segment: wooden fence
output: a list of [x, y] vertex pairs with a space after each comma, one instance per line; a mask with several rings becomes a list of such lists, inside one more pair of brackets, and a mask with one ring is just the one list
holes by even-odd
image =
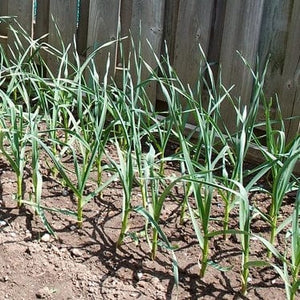
[[[130, 30], [134, 38], [138, 37], [141, 31], [143, 57], [150, 65], [155, 66], [154, 56], [145, 39], [150, 42], [155, 53], [160, 56], [164, 48], [163, 41], [166, 40], [171, 60], [183, 82], [193, 85], [198, 75], [200, 56], [198, 45], [200, 43], [210, 62], [222, 65], [222, 77], [226, 87], [236, 84], [233, 93], [241, 97], [243, 104], [249, 104], [252, 91], [252, 80], [249, 72], [236, 53], [237, 49], [253, 67], [258, 54], [261, 63], [265, 62], [270, 53], [271, 59], [265, 85], [267, 97], [278, 93], [284, 117], [299, 116], [300, 112], [300, 1], [295, 0], [149, 0], [11, 0], [0, 0], [0, 16], [16, 16], [24, 28], [36, 39], [48, 32], [48, 42], [59, 48], [60, 43], [52, 17], [60, 29], [63, 40], [67, 43], [72, 42], [75, 34], [79, 53], [83, 56], [105, 42], [116, 39], [120, 33], [124, 37]], [[114, 63], [111, 72], [117, 77], [121, 64], [116, 46], [111, 46], [96, 57], [96, 61], [100, 74], [104, 69], [109, 51]], [[5, 45], [13, 43], [12, 36], [4, 24], [0, 24], [0, 42]], [[165, 101], [154, 84], [148, 88], [157, 107]], [[299, 118], [288, 123], [289, 135], [299, 132]], [[224, 120], [230, 123], [230, 114], [225, 106]], [[125, 41], [125, 52], [130, 52], [130, 43]]]

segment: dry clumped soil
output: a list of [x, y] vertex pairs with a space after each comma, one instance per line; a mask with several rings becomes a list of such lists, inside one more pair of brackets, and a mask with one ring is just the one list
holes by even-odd
[[[179, 269], [180, 282], [178, 287], [175, 286], [172, 269], [171, 255], [166, 249], [160, 248], [156, 261], [150, 260], [149, 247], [145, 238], [141, 233], [138, 241], [128, 236], [119, 250], [115, 246], [119, 234], [121, 219], [122, 190], [118, 181], [114, 182], [104, 191], [101, 199], [96, 199], [87, 204], [84, 209], [85, 220], [82, 229], [77, 229], [75, 217], [53, 212], [46, 212], [47, 219], [55, 231], [56, 239], [47, 233], [39, 217], [35, 215], [33, 210], [29, 205], [18, 209], [13, 198], [16, 187], [15, 177], [6, 162], [0, 159], [0, 299], [154, 299], [285, 299], [284, 284], [278, 275], [270, 268], [251, 269], [249, 291], [246, 298], [239, 294], [241, 280], [240, 273], [241, 250], [236, 236], [232, 236], [225, 242], [221, 236], [213, 238], [210, 243], [211, 258], [223, 266], [232, 266], [228, 272], [222, 272], [209, 267], [204, 278], [199, 278], [198, 260], [200, 252], [198, 243], [189, 220], [183, 225], [179, 225], [179, 214], [178, 203], [170, 198], [165, 204], [161, 220], [162, 227], [172, 244], [178, 246], [176, 253]], [[47, 206], [76, 210], [76, 204], [71, 193], [44, 170], [43, 183], [43, 204]], [[144, 218], [132, 212], [129, 232], [143, 232]], [[257, 259], [266, 257], [266, 252], [258, 241], [251, 240], [251, 257]], [[267, 209], [270, 199], [264, 194], [250, 195], [252, 201]], [[222, 202], [216, 195], [212, 213], [215, 218], [222, 216]], [[253, 221], [253, 232], [269, 231], [265, 224], [258, 218]], [[282, 215], [289, 215], [293, 207], [293, 197], [287, 198], [283, 206]], [[25, 175], [26, 192], [24, 198], [29, 199], [31, 186], [29, 169]], [[233, 228], [237, 226], [238, 211], [233, 211], [230, 226]], [[133, 196], [133, 203], [140, 201], [139, 189], [135, 188]], [[221, 229], [221, 224], [214, 222], [211, 229]], [[279, 236], [278, 245], [284, 241], [283, 236]], [[177, 172], [170, 166], [168, 172]], [[175, 197], [180, 199], [180, 189]]]

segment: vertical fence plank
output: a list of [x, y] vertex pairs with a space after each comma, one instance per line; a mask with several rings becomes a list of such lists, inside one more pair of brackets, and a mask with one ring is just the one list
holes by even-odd
[[[249, 71], [235, 51], [238, 50], [253, 68], [255, 65], [256, 57], [258, 49], [258, 45], [264, 1], [247, 0], [243, 1], [235, 0], [227, 0], [226, 11], [221, 48], [220, 61], [222, 68], [222, 75], [223, 83], [227, 88], [235, 84], [235, 86], [232, 92], [234, 96], [241, 97], [241, 103], [244, 105], [249, 104], [251, 96], [253, 80]], [[229, 128], [233, 129], [235, 125], [235, 120], [232, 119], [233, 108], [230, 103], [223, 103], [222, 108], [224, 122]]]
[[[165, 3], [164, 24], [163, 29], [163, 41], [161, 49], [162, 56], [168, 55], [171, 65], [174, 65], [174, 57], [175, 53], [174, 53], [176, 38], [176, 29], [177, 25], [178, 15], [180, 0], [166, 0]], [[165, 110], [166, 106], [163, 93], [160, 87], [158, 85], [157, 89], [156, 100], [157, 100], [156, 105], [156, 109], [161, 110]], [[167, 47], [167, 53], [166, 53], [166, 45]]]
[[211, 33], [207, 57], [208, 57], [208, 62], [210, 63], [215, 76], [217, 76], [219, 67], [220, 53], [221, 45], [222, 41], [223, 29], [225, 14], [226, 5], [226, 1], [222, 0], [216, 0], [215, 2], [215, 6], [213, 12]]
[[[163, 32], [163, 39], [166, 43], [168, 51], [169, 58], [172, 65], [173, 65], [174, 61], [174, 53], [176, 38], [176, 32], [178, 17], [179, 8], [180, 0], [166, 0], [165, 5], [164, 25]], [[163, 43], [161, 52], [165, 55], [165, 46]]]
[[[132, 14], [132, 4], [133, 0], [125, 0], [127, 1], [122, 0], [121, 2], [120, 11], [120, 37], [123, 38], [121, 44], [122, 42], [122, 56], [119, 50], [117, 56], [117, 62], [116, 64], [118, 68], [119, 66], [121, 71], [122, 70], [123, 64], [124, 62], [126, 66], [128, 62], [127, 59], [129, 55], [130, 49], [130, 45], [131, 43], [129, 33], [131, 24]], [[122, 75], [116, 71], [117, 81], [119, 81], [118, 75]]]
[[[0, 16], [7, 16], [8, 0], [1, 0], [0, 3]], [[7, 28], [6, 24], [1, 22], [0, 25], [0, 35], [2, 36], [6, 36], [7, 34]]]
[[[7, 24], [4, 22], [0, 22], [0, 43], [5, 51], [7, 51]], [[8, 0], [4, 0], [0, 1], [0, 16], [7, 16], [7, 14]]]
[[209, 43], [213, 8], [214, 1], [198, 0], [191, 0], [189, 1], [180, 1], [176, 34], [174, 61], [174, 66], [183, 83], [194, 85], [198, 77], [201, 57], [199, 49], [199, 43], [207, 56]]
[[[66, 48], [71, 43], [73, 43], [74, 36], [76, 33], [77, 11], [77, 0], [51, 0], [49, 7], [49, 33], [48, 42], [57, 49], [62, 50], [62, 40]], [[57, 67], [57, 61], [52, 55], [48, 57], [48, 63], [51, 70], [54, 71]], [[60, 36], [57, 31], [56, 26], [59, 28]], [[72, 47], [70, 52], [72, 52]]]
[[285, 1], [277, 0], [265, 1], [262, 22], [259, 46], [259, 55], [261, 66], [260, 65], [261, 71], [270, 55], [270, 60], [266, 76], [266, 80], [264, 88], [267, 97], [273, 96], [274, 93], [278, 93], [284, 65], [284, 59], [286, 51], [288, 35], [288, 29], [291, 19], [293, 4], [293, 0], [287, 0]]
[[[17, 21], [28, 34], [28, 35], [32, 36], [32, 32], [33, 16], [32, 14], [33, 10], [33, 4], [32, 0], [8, 0], [7, 12], [9, 16], [16, 16]], [[8, 39], [8, 46], [10, 47], [11, 51], [15, 53], [16, 51], [15, 42], [15, 35], [9, 30], [7, 35]], [[20, 40], [23, 48], [25, 49], [27, 48], [27, 44], [26, 39], [25, 39], [20, 36]], [[12, 53], [8, 53], [9, 56]]]
[[[89, 27], [87, 42], [88, 46], [88, 53], [90, 53], [97, 48], [102, 45], [110, 41], [116, 40], [118, 36], [118, 32], [120, 1], [118, 0], [106, 0], [100, 1], [94, 0], [90, 0]], [[108, 47], [101, 49], [95, 58], [95, 60], [99, 74], [100, 81], [102, 80], [105, 73], [108, 55], [110, 52], [110, 71], [109, 76], [113, 75], [115, 70], [115, 66], [116, 52], [117, 43], [116, 43]]]
[[294, 0], [293, 5], [292, 12], [292, 16], [288, 31], [289, 32], [288, 37], [281, 83], [281, 87], [279, 95], [283, 116], [284, 118], [294, 116], [298, 119], [290, 120], [288, 126], [288, 138], [292, 137], [300, 132], [300, 124], [299, 120], [300, 116], [300, 51], [299, 53], [300, 45], [299, 33], [300, 29], [300, 1]]
[[[281, 85], [283, 68], [284, 68], [284, 59], [286, 52], [288, 33], [288, 27], [291, 20], [293, 0], [282, 1], [280, 0], [275, 0], [271, 1], [265, 1], [262, 21], [258, 55], [260, 64], [260, 74], [262, 72], [268, 59], [269, 59], [269, 63], [265, 79], [264, 92], [267, 98], [274, 97], [279, 91]], [[263, 107], [261, 105], [258, 118], [260, 121], [264, 121], [265, 116]], [[276, 113], [276, 107], [271, 111], [272, 118], [274, 118]]]
[[[36, 23], [34, 27], [34, 35], [35, 39], [39, 38], [49, 32], [49, 14], [50, 0], [37, 0], [36, 20]], [[47, 38], [44, 40], [48, 40], [48, 38]]]
[[33, 15], [32, 17], [33, 9], [33, 1], [31, 0], [9, 0], [7, 6], [7, 12], [9, 16], [16, 16], [17, 20], [20, 24], [26, 31], [27, 33], [31, 35], [32, 31], [32, 27]]
[[83, 0], [85, 1], [80, 1], [79, 14], [78, 32], [77, 35], [77, 45], [78, 51], [80, 55], [86, 55], [87, 50], [87, 46], [88, 26], [89, 26], [88, 22], [89, 16], [90, 0]]
[[[157, 67], [154, 54], [160, 57], [163, 33], [163, 24], [165, 4], [164, 0], [159, 1], [153, 0], [132, 0], [132, 18], [130, 27], [133, 39], [137, 47], [140, 40], [141, 46], [141, 51], [143, 59], [153, 68]], [[155, 107], [156, 96], [157, 87], [155, 83], [149, 82], [146, 88], [149, 98]], [[146, 79], [149, 75], [149, 72], [144, 68], [142, 71], [142, 79]], [[147, 42], [148, 41], [151, 46], [152, 50], [150, 48]]]

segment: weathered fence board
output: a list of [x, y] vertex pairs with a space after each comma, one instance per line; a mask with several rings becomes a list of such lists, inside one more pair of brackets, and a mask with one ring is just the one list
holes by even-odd
[[212, 26], [210, 39], [208, 51], [208, 60], [210, 63], [215, 76], [217, 76], [219, 65], [220, 54], [222, 41], [224, 21], [225, 17], [226, 5], [226, 1], [222, 0], [216, 0], [215, 2], [215, 6], [213, 11], [212, 22], [211, 26]]
[[284, 59], [284, 65], [282, 74], [281, 87], [279, 91], [279, 100], [281, 103], [283, 117], [298, 116], [298, 119], [290, 121], [287, 127], [289, 129], [288, 134], [289, 136], [293, 136], [295, 133], [300, 131], [299, 125], [300, 107], [300, 60], [299, 56], [300, 42], [299, 36], [300, 26], [300, 1], [294, 1], [292, 12], [292, 16], [291, 21], [289, 25], [289, 31], [287, 43], [286, 51]]
[[[49, 17], [50, 0], [37, 0], [36, 5], [37, 5], [36, 10], [36, 20], [34, 28], [34, 36], [36, 39], [41, 37], [48, 33], [49, 31]], [[48, 40], [48, 36], [47, 38], [44, 40]]]
[[[117, 40], [118, 36], [119, 17], [120, 1], [118, 0], [103, 0], [105, 1], [90, 0], [90, 7], [87, 44], [88, 49], [88, 53], [90, 53], [102, 45], [108, 42]], [[117, 43], [115, 43], [108, 47], [103, 48], [95, 58], [95, 61], [98, 66], [98, 69], [100, 80], [102, 80], [105, 73], [106, 65], [109, 52], [110, 54], [110, 62], [111, 66], [109, 75], [114, 75], [115, 62]]]
[[[0, 42], [2, 46], [3, 44], [3, 48], [7, 51], [7, 24], [3, 22], [0, 22]], [[8, 0], [4, 0], [0, 1], [0, 16], [7, 16], [7, 4]]]
[[262, 71], [267, 60], [269, 59], [269, 65], [266, 76], [265, 91], [267, 96], [271, 96], [278, 92], [279, 85], [280, 85], [286, 51], [288, 35], [288, 29], [291, 19], [293, 4], [293, 0], [280, 1], [282, 0], [273, 0], [272, 2], [268, 1], [265, 1], [261, 31], [258, 55], [259, 55], [261, 64], [260, 69]]
[[[0, 1], [0, 16], [7, 16], [7, 12], [8, 0], [4, 0]], [[3, 36], [7, 36], [7, 27], [5, 23], [0, 23], [0, 35]]]
[[86, 55], [87, 53], [87, 35], [89, 23], [89, 22], [90, 0], [84, 0], [86, 1], [81, 1], [81, 4], [79, 10], [79, 16], [80, 16], [78, 24], [77, 41], [76, 39], [77, 44], [77, 48], [80, 55]]
[[187, 84], [194, 85], [199, 75], [199, 69], [200, 61], [202, 58], [200, 54], [199, 44], [200, 44], [205, 55], [207, 56], [210, 37], [213, 7], [214, 1], [198, 0], [192, 0], [188, 1], [180, 1], [178, 17], [178, 21], [176, 27], [174, 55], [174, 66], [176, 70], [180, 70], [180, 77], [183, 83]]
[[[130, 29], [134, 40], [137, 46], [140, 36], [143, 37], [141, 41], [141, 52], [144, 60], [153, 68], [157, 65], [153, 53], [159, 57], [161, 49], [163, 32], [164, 6], [165, 5], [164, 0], [159, 1], [153, 0], [145, 0], [141, 1], [137, 0], [133, 0], [132, 7], [132, 20]], [[149, 82], [147, 87], [147, 91], [150, 98], [153, 104], [155, 104], [156, 98], [156, 93], [157, 87], [155, 83]], [[146, 79], [149, 75], [145, 69], [142, 69], [142, 79]], [[149, 44], [151, 45], [152, 49], [150, 49]], [[146, 38], [149, 43], [146, 42]]]
[[[251, 98], [253, 81], [250, 72], [235, 51], [239, 51], [241, 54], [254, 69], [258, 47], [260, 29], [263, 9], [263, 1], [245, 0], [247, 1], [232, 0], [228, 0], [226, 6], [226, 11], [221, 48], [220, 61], [222, 68], [222, 75], [223, 83], [227, 88], [233, 85], [236, 85], [232, 91], [232, 95], [239, 97], [240, 95], [241, 104], [245, 105], [249, 104]], [[234, 128], [235, 123], [232, 119], [233, 106], [228, 102], [222, 104], [223, 120], [229, 127]]]
[[[49, 33], [48, 42], [52, 45], [59, 50], [61, 50], [74, 42], [75, 32], [76, 34], [77, 9], [77, 0], [51, 0], [49, 8]], [[48, 61], [49, 65], [52, 71], [56, 71], [58, 64], [54, 56], [49, 54]], [[61, 45], [63, 40], [64, 45], [65, 46]], [[72, 55], [71, 57], [68, 58], [72, 59]], [[71, 55], [73, 53], [70, 51]]]
[[[239, 50], [254, 69], [258, 53], [260, 64], [260, 72], [270, 53], [270, 62], [265, 82], [265, 90], [267, 98], [278, 94], [284, 117], [299, 116], [299, 97], [300, 23], [300, 1], [296, 0], [243, 0], [188, 0], [80, 0], [9, 0], [0, 0], [0, 16], [16, 15], [18, 21], [32, 37], [38, 38], [49, 32], [45, 40], [61, 50], [61, 41], [52, 18], [56, 21], [66, 47], [76, 37], [78, 52], [82, 59], [99, 46], [112, 40], [131, 35], [137, 47], [139, 39], [141, 43], [142, 58], [153, 68], [157, 67], [154, 54], [159, 57], [165, 54], [164, 40], [166, 40], [170, 60], [182, 81], [194, 86], [197, 79], [201, 57], [198, 46], [199, 42], [216, 74], [219, 66], [222, 66], [222, 81], [227, 88], [234, 84], [233, 95], [241, 98], [242, 105], [250, 105], [253, 81], [249, 71], [235, 51]], [[130, 38], [122, 41], [124, 54], [122, 58], [117, 43], [103, 50], [94, 58], [101, 81], [105, 72], [108, 53], [110, 53], [111, 63], [110, 75], [119, 83], [122, 79], [122, 69], [128, 65], [126, 59], [132, 51]], [[150, 82], [147, 91], [154, 106], [163, 105], [164, 97], [155, 84]], [[13, 37], [7, 29], [7, 23], [0, 23], [0, 43], [6, 49], [7, 45], [13, 46]], [[224, 121], [233, 128], [235, 121], [231, 119], [230, 106], [229, 102], [222, 107]], [[300, 119], [287, 122], [290, 135], [297, 133]], [[149, 74], [144, 67], [141, 78], [146, 79]], [[48, 57], [50, 65], [55, 69], [55, 60]], [[33, 14], [33, 2], [36, 6], [36, 15]], [[263, 119], [263, 112], [259, 115]]]
[[[10, 16], [14, 16], [18, 17], [17, 19], [18, 23], [22, 26], [25, 31], [30, 34], [32, 33], [32, 28], [33, 24], [32, 19], [33, 5], [32, 0], [9, 0], [7, 6], [7, 14]], [[11, 49], [14, 54], [16, 51], [14, 34], [9, 30], [8, 29], [7, 38], [7, 43], [8, 45]], [[28, 44], [25, 39], [20, 36], [20, 41], [22, 42], [22, 46], [26, 49]]]
[[165, 0], [165, 9], [164, 24], [163, 37], [163, 41], [165, 41], [166, 42], [162, 44], [162, 53], [165, 54], [165, 43], [166, 43], [168, 51], [169, 58], [171, 63], [173, 64], [174, 62], [175, 43], [176, 39], [176, 34], [175, 36], [176, 31], [178, 16], [180, 0]]
[[[154, 54], [160, 57], [162, 43], [163, 31], [164, 10], [165, 4], [164, 0], [159, 1], [153, 0], [130, 0], [128, 3], [122, 6], [121, 19], [121, 33], [129, 37], [128, 41], [123, 42], [124, 50], [124, 54], [126, 57], [132, 49], [130, 39], [132, 39], [137, 49], [139, 46], [139, 42], [141, 42], [140, 47], [143, 59], [147, 62], [150, 67], [155, 68], [156, 63]], [[156, 94], [157, 86], [153, 82], [149, 82], [146, 87], [148, 95], [154, 106], [156, 99]], [[141, 77], [144, 81], [149, 75], [149, 72], [144, 68], [142, 68]], [[131, 56], [131, 68], [134, 69], [134, 58]], [[122, 66], [122, 62], [119, 57], [118, 65]], [[122, 75], [120, 71], [118, 75], [119, 77]], [[133, 78], [134, 82], [137, 78]], [[150, 49], [149, 43], [151, 47]]]

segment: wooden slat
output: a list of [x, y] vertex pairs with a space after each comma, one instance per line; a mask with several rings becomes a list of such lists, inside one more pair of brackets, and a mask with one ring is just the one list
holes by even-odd
[[[164, 28], [163, 26], [163, 40], [161, 52], [164, 57], [168, 54], [171, 65], [174, 65], [174, 57], [175, 53], [174, 53], [176, 38], [176, 31], [177, 25], [178, 15], [180, 0], [166, 0], [165, 3]], [[156, 103], [156, 109], [161, 110], [166, 109], [166, 103], [162, 103], [165, 101], [163, 93], [159, 85], [157, 88]]]
[[[88, 53], [90, 53], [96, 49], [100, 46], [110, 41], [117, 40], [118, 34], [117, 30], [118, 28], [119, 17], [120, 1], [118, 0], [106, 0], [100, 1], [94, 0], [90, 0], [89, 26], [87, 42], [88, 46]], [[116, 52], [117, 43], [116, 43], [108, 47], [101, 49], [95, 58], [95, 60], [99, 74], [100, 82], [103, 78], [105, 73], [108, 55], [110, 52], [110, 72], [109, 76], [113, 75], [115, 70], [115, 66]]]
[[[5, 51], [7, 51], [7, 23], [5, 22], [1, 22], [0, 25], [0, 43], [4, 50]], [[7, 16], [7, 10], [8, 0], [4, 0], [0, 1], [0, 16]]]
[[10, 16], [16, 16], [17, 20], [20, 24], [27, 32], [27, 33], [31, 35], [32, 31], [32, 22], [33, 4], [32, 0], [9, 0], [7, 6], [7, 14]]
[[[154, 54], [160, 57], [163, 33], [165, 1], [163, 0], [159, 1], [153, 0], [132, 0], [132, 17], [130, 29], [131, 29], [132, 36], [136, 46], [137, 46], [140, 40], [141, 44], [141, 54], [143, 58], [152, 68], [156, 68], [156, 63]], [[155, 106], [156, 97], [156, 93], [157, 87], [155, 83], [150, 83], [145, 87], [148, 96], [154, 106]], [[149, 73], [144, 67], [142, 70], [142, 79], [148, 79]], [[150, 44], [152, 48], [152, 51], [147, 43], [147, 39]]]
[[270, 1], [265, 1], [262, 22], [259, 46], [259, 55], [261, 64], [260, 68], [263, 69], [265, 63], [271, 54], [269, 65], [266, 76], [266, 80], [264, 88], [267, 97], [273, 96], [276, 93], [278, 93], [284, 65], [284, 59], [287, 47], [288, 31], [288, 27], [291, 19], [293, 4], [294, 0], [288, 0], [284, 1], [278, 0], [274, 0]]
[[[36, 23], [34, 27], [34, 35], [35, 39], [39, 38], [44, 35], [48, 33], [49, 33], [49, 14], [50, 0], [37, 0], [37, 8]], [[48, 39], [49, 38], [45, 39], [48, 40]]]
[[220, 53], [222, 41], [223, 29], [225, 16], [226, 6], [226, 1], [222, 0], [216, 0], [215, 2], [215, 6], [213, 12], [211, 28], [211, 33], [207, 57], [215, 76], [217, 76], [219, 68]]
[[[48, 42], [57, 49], [62, 50], [61, 39], [62, 39], [66, 48], [69, 44], [73, 44], [74, 36], [76, 33], [77, 9], [77, 0], [51, 0], [49, 7], [49, 33]], [[48, 56], [48, 63], [53, 72], [57, 67], [57, 62], [54, 56]], [[61, 38], [56, 30], [55, 24], [56, 24], [60, 32]], [[71, 49], [69, 58], [72, 58], [72, 47]], [[51, 19], [53, 15], [53, 20]]]
[[[0, 3], [0, 17], [3, 16], [7, 16], [8, 0], [1, 0]], [[4, 23], [0, 23], [0, 35], [2, 36], [6, 36], [7, 34], [7, 25], [3, 22]]]
[[[167, 42], [166, 43], [168, 51], [168, 55], [171, 63], [173, 66], [174, 60], [174, 53], [176, 38], [176, 33], [178, 17], [179, 8], [180, 0], [166, 0], [165, 5], [164, 25], [163, 34], [163, 40]], [[165, 55], [165, 43], [164, 45], [163, 43], [161, 52]]]
[[[233, 85], [235, 85], [235, 87], [231, 94], [237, 97], [241, 97], [241, 101], [242, 105], [250, 104], [251, 98], [253, 80], [249, 71], [235, 51], [238, 50], [253, 68], [255, 64], [261, 25], [261, 21], [264, 1], [244, 0], [245, 1], [233, 0], [228, 0], [226, 6], [226, 13], [225, 17], [221, 48], [220, 61], [222, 68], [222, 76], [223, 84], [228, 88]], [[228, 128], [234, 130], [235, 128], [235, 120], [231, 117], [234, 115], [234, 111], [230, 103], [227, 102], [222, 104], [222, 116]]]
[[78, 53], [81, 55], [86, 55], [87, 49], [87, 41], [89, 21], [89, 16], [90, 0], [86, 0], [84, 1], [80, 1], [79, 14], [79, 21], [77, 35], [77, 45]]
[[[32, 0], [9, 0], [7, 8], [8, 10], [7, 12], [9, 16], [16, 16], [17, 21], [27, 33], [30, 36], [32, 36], [32, 27], [33, 21], [32, 17], [33, 9], [33, 4]], [[12, 51], [16, 53], [15, 42], [16, 42], [15, 37], [15, 35], [9, 30], [7, 35], [8, 37], [8, 45], [12, 50]], [[19, 34], [19, 38], [21, 42], [23, 49], [26, 49], [28, 45], [25, 38], [24, 38], [20, 35]]]
[[[265, 79], [264, 90], [265, 96], [268, 98], [273, 97], [279, 93], [282, 79], [282, 74], [284, 66], [284, 58], [286, 53], [288, 34], [288, 27], [291, 19], [293, 4], [293, 0], [287, 0], [285, 1], [277, 0], [265, 1], [262, 21], [258, 55], [260, 63], [260, 74], [263, 70], [266, 62], [269, 58], [269, 63]], [[261, 105], [259, 112], [258, 120], [264, 121], [265, 117], [263, 108]], [[274, 118], [276, 113], [276, 107], [272, 111], [272, 118]]]
[[[121, 1], [120, 14], [120, 36], [122, 39], [121, 44], [118, 45], [123, 48], [122, 49], [122, 55], [120, 50], [119, 52], [118, 50], [117, 57], [117, 61], [116, 63], [117, 67], [121, 67], [121, 68], [126, 66], [128, 62], [128, 58], [130, 50], [130, 45], [131, 43], [129, 34], [131, 25], [132, 15], [132, 4], [133, 0], [129, 0], [125, 1]], [[123, 73], [117, 72], [116, 75], [117, 77]], [[123, 79], [116, 78], [117, 82], [122, 80]], [[122, 65], [125, 64], [125, 66]]]
[[288, 139], [292, 138], [295, 134], [299, 134], [300, 130], [299, 126], [300, 126], [299, 120], [300, 116], [300, 50], [300, 38], [299, 40], [300, 32], [300, 1], [294, 0], [293, 4], [291, 21], [289, 25], [288, 32], [289, 32], [288, 37], [283, 70], [282, 74], [281, 87], [279, 95], [279, 99], [281, 104], [282, 112], [284, 117], [297, 116], [297, 119], [291, 121], [287, 124], [288, 128]]
[[189, 1], [180, 1], [176, 34], [174, 61], [174, 65], [181, 80], [186, 84], [194, 86], [198, 76], [201, 57], [199, 49], [199, 43], [207, 56], [210, 36], [213, 7], [214, 1], [198, 0], [191, 0]]

